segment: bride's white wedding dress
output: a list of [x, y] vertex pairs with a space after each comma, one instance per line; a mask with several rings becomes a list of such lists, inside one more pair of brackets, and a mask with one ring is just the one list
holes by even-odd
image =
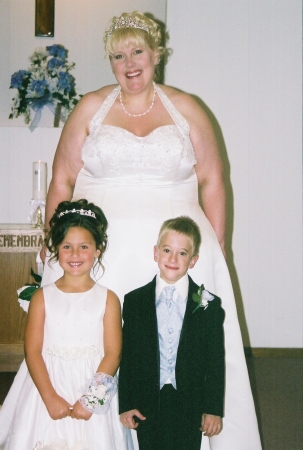
[[[190, 274], [197, 284], [204, 284], [205, 288], [219, 296], [226, 313], [225, 323], [226, 377], [225, 415], [223, 421], [223, 431], [217, 437], [202, 439], [202, 450], [260, 450], [261, 446], [255, 412], [248, 375], [234, 297], [228, 269], [215, 233], [198, 203], [198, 185], [194, 166], [196, 162], [194, 151], [189, 136], [189, 125], [160, 88], [156, 84], [156, 91], [175, 124], [159, 127], [145, 137], [139, 137], [122, 128], [101, 124], [119, 94], [120, 86], [113, 90], [92, 119], [90, 130], [82, 149], [82, 158], [84, 165], [78, 175], [74, 192], [74, 199], [85, 198], [101, 207], [109, 221], [109, 247], [104, 256], [105, 272], [99, 282], [116, 292], [122, 301], [124, 294], [150, 281], [157, 271], [157, 266], [153, 259], [153, 250], [161, 224], [164, 220], [181, 215], [188, 215], [199, 224], [202, 235], [202, 243], [199, 260]], [[43, 283], [47, 284], [57, 279], [63, 273], [57, 263], [51, 267], [45, 264]], [[101, 274], [95, 274], [97, 282]]]

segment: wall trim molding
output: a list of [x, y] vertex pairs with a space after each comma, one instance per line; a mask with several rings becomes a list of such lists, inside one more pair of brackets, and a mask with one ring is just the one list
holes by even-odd
[[303, 356], [303, 348], [257, 348], [245, 347], [244, 349], [246, 358], [247, 357], [256, 357], [254, 358], [265, 357], [269, 358], [271, 357], [298, 358], [302, 358]]
[[24, 343], [16, 343], [14, 344], [0, 344], [0, 372], [16, 372], [18, 369], [24, 357]]

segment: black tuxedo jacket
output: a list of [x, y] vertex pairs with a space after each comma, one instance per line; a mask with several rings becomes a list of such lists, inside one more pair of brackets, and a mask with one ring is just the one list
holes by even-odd
[[[198, 291], [198, 287], [189, 276], [189, 286], [188, 299], [178, 348], [176, 366], [176, 377], [177, 391], [180, 396], [180, 404], [176, 406], [185, 414], [200, 423], [203, 412], [223, 417], [223, 407], [225, 376], [225, 359], [223, 326], [224, 312], [220, 305], [222, 301], [217, 297], [208, 303], [207, 309], [200, 307], [193, 313], [197, 305], [192, 299], [193, 293]], [[159, 412], [159, 385], [160, 381], [158, 333], [155, 300], [156, 276], [150, 283], [125, 295], [123, 310], [123, 345], [119, 379], [119, 409], [120, 413], [133, 409], [137, 409], [151, 421], [157, 419]]]

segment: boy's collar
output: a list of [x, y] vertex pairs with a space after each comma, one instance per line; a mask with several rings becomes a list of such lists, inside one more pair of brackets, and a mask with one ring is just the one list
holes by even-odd
[[[184, 276], [174, 283], [170, 284], [174, 286], [175, 286], [177, 291], [184, 301], [187, 298], [188, 294], [189, 282], [189, 278], [187, 272]], [[169, 285], [167, 282], [160, 277], [160, 273], [158, 273], [156, 277], [156, 299], [158, 299], [161, 293], [164, 288], [165, 287]]]

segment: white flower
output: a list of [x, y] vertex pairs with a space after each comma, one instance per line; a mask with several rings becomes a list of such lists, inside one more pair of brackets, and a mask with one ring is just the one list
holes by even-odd
[[89, 387], [88, 392], [84, 398], [86, 406], [90, 405], [94, 405], [96, 408], [98, 404], [105, 404], [108, 399], [107, 391], [107, 387], [102, 384], [96, 386], [92, 385]]
[[201, 302], [200, 307], [204, 307], [205, 310], [208, 306], [208, 302], [213, 300], [214, 298], [214, 296], [208, 291], [203, 289], [201, 297]]
[[209, 291], [205, 290], [203, 283], [199, 288], [197, 293], [194, 293], [192, 297], [194, 301], [198, 304], [196, 308], [194, 309], [193, 314], [199, 307], [203, 307], [205, 310], [208, 306], [208, 302], [213, 300], [215, 297]]
[[57, 92], [58, 88], [57, 90], [57, 79], [51, 78], [53, 77], [46, 76], [45, 79], [47, 81], [49, 88], [50, 92], [52, 93]]
[[107, 390], [106, 386], [105, 386], [101, 384], [102, 385], [98, 385], [96, 389], [95, 394], [97, 398], [102, 400], [103, 398], [104, 400], [105, 395], [107, 391]]

